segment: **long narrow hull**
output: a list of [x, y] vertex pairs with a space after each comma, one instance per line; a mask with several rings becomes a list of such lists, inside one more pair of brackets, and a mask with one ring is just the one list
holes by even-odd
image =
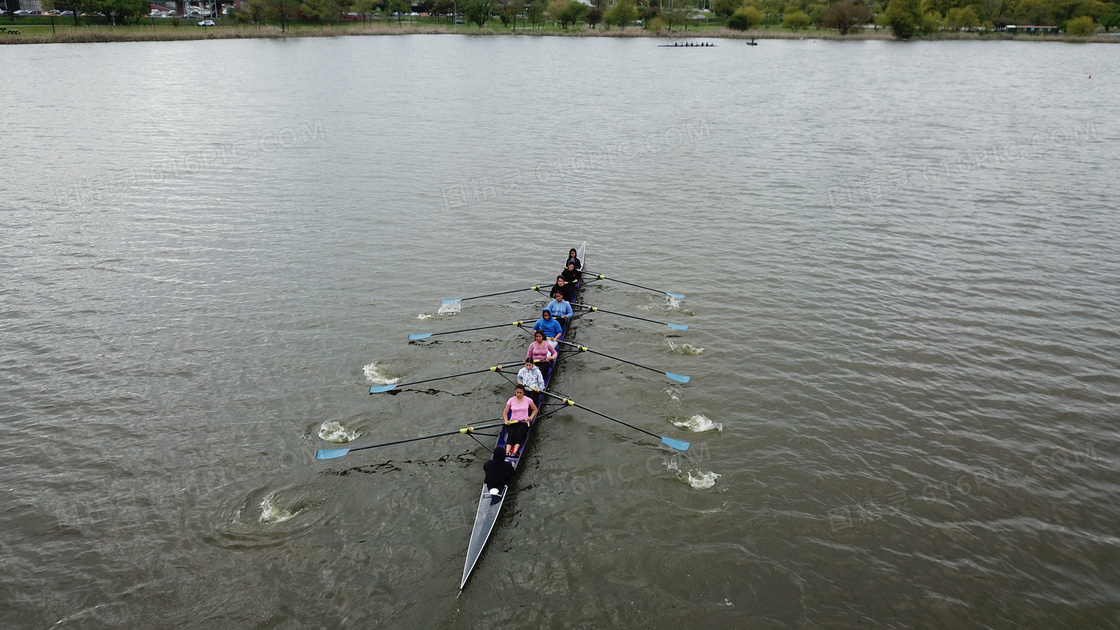
[[[464, 587], [485, 546], [494, 527], [509, 490], [509, 486], [503, 486], [497, 495], [490, 494], [492, 489], [483, 484], [483, 486], [467, 552], [460, 588]], [[528, 433], [517, 457], [506, 458], [514, 467], [516, 472], [519, 462], [526, 452], [536, 423], [529, 427]], [[559, 369], [562, 360], [558, 357], [554, 366], [546, 381], [546, 387], [551, 383]], [[502, 428], [495, 446], [504, 448], [506, 443], [506, 429]], [[576, 253], [586, 268], [585, 250], [587, 243], [583, 243]], [[538, 417], [542, 416], [548, 403], [544, 396], [540, 396]], [[569, 338], [573, 322], [569, 321], [564, 333], [564, 338]], [[576, 301], [582, 289], [582, 283], [576, 287], [572, 302]]]

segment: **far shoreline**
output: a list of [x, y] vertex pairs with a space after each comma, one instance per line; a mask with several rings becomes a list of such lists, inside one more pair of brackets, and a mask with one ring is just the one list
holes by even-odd
[[[388, 24], [350, 26], [300, 26], [283, 32], [279, 27], [218, 26], [202, 29], [193, 25], [153, 28], [146, 25], [65, 27], [60, 33], [0, 33], [0, 44], [44, 44], [214, 40], [221, 39], [289, 39], [319, 37], [429, 35], [573, 37], [644, 38], [677, 40], [702, 39], [753, 40], [898, 41], [888, 29], [865, 29], [858, 33], [842, 35], [837, 31], [818, 31], [749, 30], [741, 32], [722, 27], [666, 32], [652, 32], [635, 27], [608, 30], [583, 28], [564, 31], [541, 29], [512, 30], [507, 27], [468, 29], [429, 24], [395, 26]], [[986, 41], [1092, 43], [1120, 43], [1120, 36], [1101, 34], [1090, 36], [1048, 35], [1012, 35], [1000, 33], [954, 32], [912, 38], [907, 41]], [[5, 28], [20, 29], [18, 23]]]

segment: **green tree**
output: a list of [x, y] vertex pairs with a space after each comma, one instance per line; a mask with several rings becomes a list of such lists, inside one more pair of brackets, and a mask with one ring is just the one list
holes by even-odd
[[729, 17], [742, 6], [742, 0], [714, 0], [712, 3], [712, 12], [724, 19]]
[[44, 10], [72, 11], [73, 15], [74, 25], [79, 26], [79, 18], [84, 9], [85, 0], [44, 0], [43, 5]]
[[851, 30], [868, 22], [871, 17], [871, 12], [865, 5], [848, 2], [839, 2], [830, 6], [825, 10], [822, 22], [823, 28], [836, 28], [842, 36], [847, 35]]
[[298, 4], [297, 0], [266, 0], [266, 15], [269, 21], [279, 21], [282, 28], [282, 32], [287, 30], [288, 23], [293, 19], [298, 8]]
[[1095, 22], [1091, 16], [1082, 16], [1074, 19], [1067, 22], [1066, 29], [1067, 34], [1074, 36], [1089, 36], [1096, 33], [1097, 27]]
[[909, 39], [915, 35], [921, 26], [922, 14], [921, 0], [890, 0], [883, 17], [886, 23], [898, 39], [903, 40]]
[[787, 11], [784, 16], [782, 24], [784, 28], [795, 31], [810, 27], [810, 19], [807, 14], [799, 10]]
[[970, 30], [979, 26], [980, 22], [972, 6], [961, 8], [954, 8], [949, 10], [945, 16], [945, 24], [948, 29], [956, 31], [962, 29]]
[[567, 29], [568, 25], [575, 25], [585, 17], [589, 7], [578, 0], [569, 0], [560, 12], [557, 20], [561, 25], [562, 28]]
[[[373, 14], [378, 10], [379, 0], [354, 0], [353, 5], [353, 10], [363, 17], [363, 22], [368, 24]], [[450, 10], [451, 4], [450, 0], [448, 0], [448, 10]]]
[[385, 0], [385, 10], [391, 14], [395, 14], [398, 22], [398, 26], [402, 25], [402, 15], [411, 11], [411, 4], [410, 0]]
[[481, 29], [485, 22], [490, 18], [491, 10], [491, 0], [462, 0], [459, 4], [464, 15], [469, 22], [474, 23]]
[[243, 15], [259, 29], [261, 22], [265, 19], [267, 7], [266, 0], [248, 0], [243, 11]]
[[[438, 16], [444, 16], [452, 14], [455, 9], [455, 5], [454, 0], [436, 0], [433, 5], [432, 9], [432, 13]], [[452, 23], [454, 19], [454, 16], [452, 16]]]
[[339, 0], [302, 0], [300, 7], [302, 11], [308, 18], [332, 24], [340, 19], [340, 15], [342, 11], [342, 7]]
[[940, 31], [943, 25], [942, 17], [940, 13], [936, 11], [926, 11], [923, 15], [920, 27], [921, 32], [925, 34], [931, 34]]
[[604, 12], [599, 6], [591, 6], [586, 13], [585, 20], [590, 27], [594, 29], [599, 22], [603, 20]]
[[729, 17], [727, 21], [728, 28], [741, 31], [744, 31], [755, 28], [762, 20], [762, 13], [756, 8], [749, 5], [738, 10]]
[[604, 13], [604, 20], [610, 24], [616, 25], [620, 28], [624, 28], [638, 19], [638, 10], [633, 0], [617, 0], [613, 6]]
[[544, 20], [548, 6], [545, 0], [531, 0], [526, 7], [526, 16], [534, 28], [537, 28]]

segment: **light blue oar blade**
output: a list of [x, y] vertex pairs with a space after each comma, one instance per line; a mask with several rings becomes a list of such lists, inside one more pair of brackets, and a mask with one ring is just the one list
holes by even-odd
[[421, 333], [417, 334], [409, 334], [409, 340], [418, 340], [425, 339], [433, 335], [431, 333]]
[[370, 388], [369, 394], [383, 393], [394, 390], [396, 387], [395, 383], [394, 385], [372, 386]]
[[441, 301], [443, 305], [450, 305], [455, 304], [461, 302], [461, 299], [446, 299]]
[[689, 325], [684, 325], [671, 323], [667, 323], [668, 327], [678, 330], [685, 331], [689, 329]]
[[666, 292], [667, 295], [672, 298], [677, 299], [685, 299], [686, 297], [685, 295], [681, 294], [677, 294], [669, 292]]
[[318, 450], [316, 454], [316, 459], [323, 460], [331, 459], [341, 457], [347, 454], [351, 449], [336, 449]]
[[662, 436], [661, 438], [664, 444], [678, 450], [683, 451], [687, 451], [690, 446], [690, 443]]
[[665, 376], [670, 379], [682, 383], [687, 383], [691, 380], [689, 376], [671, 373], [666, 372]]

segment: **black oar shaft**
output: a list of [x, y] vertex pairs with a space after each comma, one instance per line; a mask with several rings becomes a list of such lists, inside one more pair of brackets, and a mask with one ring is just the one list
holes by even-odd
[[593, 312], [600, 312], [639, 320], [663, 325], [666, 323], [660, 321], [607, 310], [592, 306], [580, 303], [574, 303], [571, 305], [587, 309]]
[[663, 370], [658, 370], [654, 368], [636, 363], [588, 348], [588, 347], [560, 340], [560, 343], [569, 346], [577, 348], [581, 351], [588, 352], [602, 356], [627, 364], [658, 373], [664, 374]]
[[459, 301], [465, 301], [509, 294], [531, 290], [538, 290], [538, 285], [526, 288], [522, 288], [511, 290], [476, 296], [468, 297], [459, 299]]
[[663, 437], [630, 424], [577, 403], [569, 398], [557, 395], [547, 391], [543, 391], [545, 395], [558, 399], [568, 405], [577, 407], [586, 411], [623, 425], [653, 437], [660, 439]]
[[603, 279], [627, 285], [657, 293], [667, 293], [664, 291], [648, 287], [647, 287], [619, 279], [588, 271], [585, 273], [590, 273], [597, 279]]
[[350, 452], [400, 444], [446, 436], [472, 433], [480, 429], [485, 429], [499, 427], [504, 425], [504, 423], [494, 423], [496, 424], [483, 425], [475, 427], [467, 427], [457, 430], [424, 436], [365, 446], [349, 449]]
[[[495, 366], [483, 369], [451, 375], [404, 383], [396, 385], [397, 388], [426, 383], [431, 382], [456, 378], [464, 376], [484, 373], [501, 371], [504, 365], [500, 364]], [[512, 364], [516, 364], [516, 362], [508, 362]]]

